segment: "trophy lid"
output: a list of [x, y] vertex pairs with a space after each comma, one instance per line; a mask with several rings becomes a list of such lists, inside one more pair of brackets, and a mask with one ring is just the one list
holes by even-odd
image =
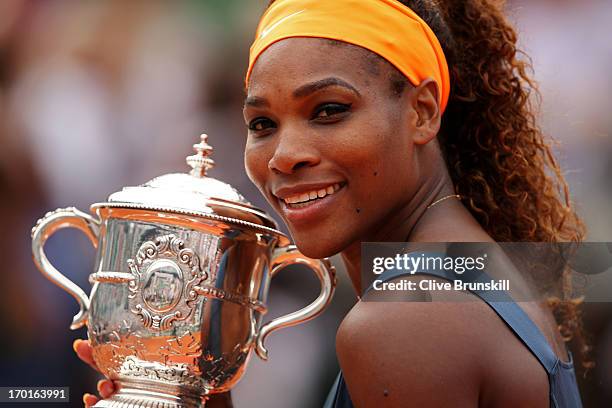
[[209, 157], [213, 149], [207, 142], [207, 135], [202, 133], [200, 143], [192, 145], [197, 154], [187, 157], [186, 162], [191, 168], [190, 173], [178, 173], [166, 174], [155, 178], [139, 186], [131, 187], [124, 187], [121, 191], [111, 194], [106, 203], [95, 204], [91, 207], [115, 207], [156, 210], [198, 216], [206, 218], [262, 228], [270, 232], [284, 236], [278, 229], [276, 222], [264, 211], [251, 205], [235, 188], [226, 183], [211, 177], [206, 174], [209, 169], [213, 167], [214, 161]]

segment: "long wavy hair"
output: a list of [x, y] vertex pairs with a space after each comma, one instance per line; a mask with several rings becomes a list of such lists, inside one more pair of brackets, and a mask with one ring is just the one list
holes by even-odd
[[[451, 92], [449, 102], [442, 119], [438, 140], [457, 194], [461, 195], [464, 204], [492, 238], [499, 242], [581, 242], [587, 230], [570, 201], [569, 189], [552, 151], [552, 139], [547, 140], [536, 122], [536, 114], [540, 99], [538, 88], [530, 76], [532, 70], [529, 58], [517, 48], [517, 34], [503, 13], [504, 1], [481, 0], [397, 0], [416, 12], [433, 30], [440, 42], [448, 60], [451, 78]], [[561, 289], [561, 296], [549, 299], [549, 304], [557, 320], [560, 332], [566, 342], [573, 341], [579, 352], [583, 368], [589, 369], [594, 364], [588, 359], [589, 346], [585, 340], [579, 308], [581, 299], [571, 298], [572, 289], [568, 269], [562, 267], [555, 278]], [[392, 89], [397, 93], [408, 84], [407, 79], [396, 70], [399, 78], [393, 78]]]

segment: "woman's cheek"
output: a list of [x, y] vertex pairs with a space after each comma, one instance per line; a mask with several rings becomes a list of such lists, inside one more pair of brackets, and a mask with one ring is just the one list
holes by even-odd
[[266, 175], [268, 168], [267, 164], [268, 162], [265, 153], [261, 147], [256, 146], [256, 143], [248, 140], [245, 147], [244, 160], [245, 169], [248, 177], [261, 191], [267, 177]]

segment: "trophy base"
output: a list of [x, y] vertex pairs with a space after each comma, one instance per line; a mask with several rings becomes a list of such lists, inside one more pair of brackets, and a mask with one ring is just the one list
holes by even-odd
[[162, 384], [141, 383], [129, 381], [119, 380], [117, 382], [119, 390], [111, 397], [107, 399], [101, 400], [92, 407], [95, 408], [204, 408], [206, 398], [200, 394], [182, 387], [175, 387]]

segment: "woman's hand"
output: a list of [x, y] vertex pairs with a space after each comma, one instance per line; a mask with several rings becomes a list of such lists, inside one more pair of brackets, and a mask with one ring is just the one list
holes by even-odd
[[[76, 339], [73, 344], [73, 347], [78, 357], [97, 371], [101, 372], [93, 359], [92, 348], [88, 340]], [[98, 382], [97, 387], [98, 392], [101, 398], [105, 399], [108, 398], [114, 394], [116, 390], [114, 383], [108, 379], [103, 379]], [[86, 408], [89, 408], [98, 402], [99, 398], [94, 395], [86, 393], [82, 398]]]
[[[92, 348], [88, 340], [76, 339], [73, 344], [73, 347], [78, 357], [97, 371], [100, 372], [100, 371], [93, 358]], [[225, 393], [212, 395], [206, 404], [206, 408], [233, 408], [230, 391]], [[103, 379], [98, 382], [97, 387], [100, 397], [104, 399], [111, 397], [116, 392], [116, 388], [114, 382], [108, 379]], [[86, 393], [82, 398], [86, 408], [89, 408], [97, 403], [100, 398], [94, 395]]]

